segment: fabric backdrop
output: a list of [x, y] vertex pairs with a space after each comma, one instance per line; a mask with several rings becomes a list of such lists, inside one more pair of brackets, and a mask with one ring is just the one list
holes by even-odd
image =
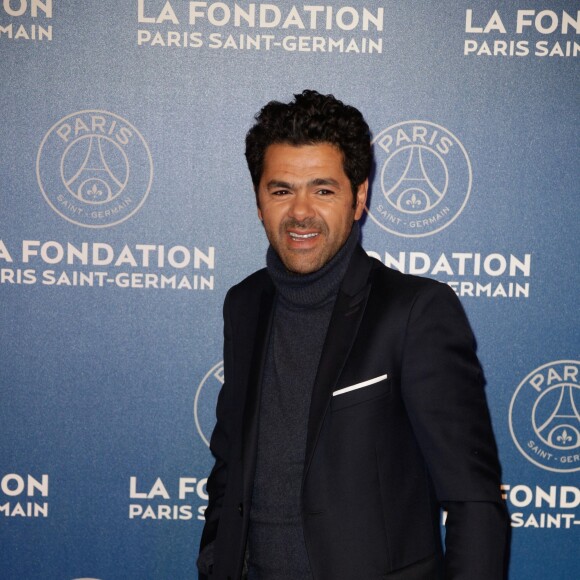
[[213, 462], [207, 447], [218, 390], [223, 381], [221, 307], [227, 288], [264, 264], [266, 247], [243, 154], [245, 134], [259, 108], [272, 98], [287, 101], [306, 87], [333, 94], [363, 111], [372, 130], [377, 158], [362, 243], [369, 253], [396, 269], [429, 276], [450, 284], [468, 311], [487, 378], [487, 393], [503, 467], [503, 488], [513, 525], [511, 580], [562, 580], [578, 577], [580, 434], [578, 308], [580, 7], [577, 1], [409, 0], [227, 2], [172, 0], [3, 0], [0, 6], [0, 577], [4, 579], [192, 579], [206, 501], [206, 478]]

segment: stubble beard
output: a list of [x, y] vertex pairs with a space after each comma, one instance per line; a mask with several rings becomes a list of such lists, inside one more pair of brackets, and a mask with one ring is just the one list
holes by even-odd
[[[280, 224], [277, 237], [273, 240], [272, 236], [268, 236], [271, 245], [286, 268], [288, 272], [298, 275], [306, 275], [318, 271], [328, 263], [341, 248], [345, 241], [341, 239], [341, 243], [335, 248], [328, 246], [329, 236], [329, 229], [326, 223], [322, 220], [314, 218], [308, 218], [301, 221], [294, 218], [288, 218]], [[316, 232], [325, 239], [322, 246], [316, 250], [306, 249], [289, 249], [285, 247], [284, 241], [290, 229], [295, 230], [312, 230]]]

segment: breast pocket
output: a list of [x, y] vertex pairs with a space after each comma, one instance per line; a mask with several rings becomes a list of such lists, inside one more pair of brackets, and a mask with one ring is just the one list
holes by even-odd
[[385, 374], [377, 377], [339, 389], [333, 392], [331, 403], [331, 408], [333, 411], [360, 404], [389, 395], [391, 390], [391, 382], [387, 374]]

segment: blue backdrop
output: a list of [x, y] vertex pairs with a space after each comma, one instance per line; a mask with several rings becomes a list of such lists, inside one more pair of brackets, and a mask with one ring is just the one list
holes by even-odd
[[487, 393], [503, 466], [504, 494], [513, 519], [511, 580], [569, 579], [578, 576], [580, 433], [578, 310], [579, 98], [580, 13], [577, 1], [496, 1], [428, 0], [305, 3], [288, 1], [256, 2], [6, 0], [0, 5], [0, 355], [0, 578], [192, 579], [207, 497], [204, 483], [213, 462], [206, 444], [214, 422], [213, 408], [222, 379], [221, 306], [227, 288], [263, 265], [266, 247], [243, 154], [244, 136], [256, 111], [270, 99], [286, 100], [306, 87], [333, 94], [363, 111], [374, 134], [376, 165], [363, 233], [364, 249], [393, 267], [447, 281], [460, 296], [474, 328], [487, 378]]

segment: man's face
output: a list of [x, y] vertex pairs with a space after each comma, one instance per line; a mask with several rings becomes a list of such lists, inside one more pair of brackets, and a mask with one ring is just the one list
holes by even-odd
[[299, 274], [306, 274], [319, 270], [335, 255], [345, 242], [351, 230], [354, 221], [360, 219], [365, 208], [368, 180], [359, 186], [354, 205], [351, 184], [343, 169], [342, 155], [339, 149], [328, 143], [311, 145], [295, 146], [287, 144], [273, 144], [266, 149], [263, 172], [258, 188], [258, 216], [263, 222], [270, 243], [284, 264], [287, 270]]

